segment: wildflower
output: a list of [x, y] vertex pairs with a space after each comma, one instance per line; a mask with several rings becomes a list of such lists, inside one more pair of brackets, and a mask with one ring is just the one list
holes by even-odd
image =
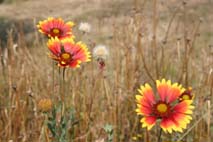
[[109, 54], [109, 52], [106, 46], [102, 45], [100, 45], [96, 46], [93, 50], [93, 55], [94, 57], [97, 61], [99, 65], [99, 68], [102, 69], [105, 67], [105, 61]]
[[187, 90], [183, 91], [183, 92], [179, 97], [179, 101], [187, 100], [191, 100], [195, 97], [194, 96], [192, 93], [192, 89], [190, 86]]
[[66, 67], [68, 66], [72, 68], [80, 67], [80, 65], [82, 62], [86, 62], [90, 61], [90, 52], [89, 52], [87, 47], [84, 43], [80, 42], [75, 43], [73, 39], [71, 38], [66, 38], [62, 40], [60, 40], [56, 37], [57, 38], [50, 38], [47, 44], [48, 47], [51, 52], [50, 57], [58, 62], [58, 65], [62, 67]]
[[38, 109], [43, 112], [47, 112], [51, 110], [53, 105], [51, 99], [41, 99], [40, 101], [39, 99], [38, 105]]
[[162, 79], [162, 81], [157, 80], [156, 83], [157, 91], [157, 95], [154, 95], [153, 91], [149, 84], [146, 84], [138, 89], [140, 95], [136, 95], [137, 104], [137, 108], [136, 110], [137, 114], [141, 115], [144, 117], [141, 119], [142, 127], [147, 127], [149, 131], [156, 123], [158, 119], [160, 123], [160, 127], [166, 132], [172, 133], [172, 131], [175, 131], [182, 132], [190, 122], [192, 118], [190, 115], [192, 114], [192, 110], [195, 106], [192, 106], [192, 100], [190, 100], [178, 101], [179, 96], [184, 92], [184, 88], [176, 83], [172, 84], [170, 80], [166, 81], [165, 79]]
[[103, 139], [99, 139], [94, 142], [104, 142], [106, 141], [102, 138]]
[[97, 45], [93, 50], [93, 56], [97, 59], [99, 59], [100, 58], [105, 60], [108, 56], [109, 55], [109, 51], [106, 46], [102, 45]]
[[81, 24], [80, 22], [79, 29], [79, 30], [85, 33], [89, 33], [91, 29], [91, 25], [89, 23], [83, 22]]
[[41, 20], [37, 26], [39, 31], [40, 32], [49, 37], [49, 38], [54, 37], [59, 37], [57, 38], [62, 39], [66, 37], [73, 37], [72, 33], [72, 29], [71, 29], [74, 25], [74, 23], [73, 22], [69, 22], [65, 23], [61, 18], [53, 18], [51, 17], [46, 20], [42, 21]]

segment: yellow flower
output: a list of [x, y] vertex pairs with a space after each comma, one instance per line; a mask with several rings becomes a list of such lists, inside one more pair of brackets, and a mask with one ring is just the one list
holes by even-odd
[[38, 109], [42, 112], [47, 112], [51, 110], [53, 105], [51, 99], [47, 99], [46, 98], [39, 100], [38, 105]]

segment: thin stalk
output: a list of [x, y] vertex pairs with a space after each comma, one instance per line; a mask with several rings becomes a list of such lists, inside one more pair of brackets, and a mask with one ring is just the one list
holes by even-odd
[[59, 89], [60, 101], [61, 113], [60, 111], [61, 115], [61, 119], [64, 113], [62, 112], [64, 112], [63, 109], [64, 105], [63, 101], [64, 103], [63, 91], [63, 87], [62, 89], [63, 83], [61, 77], [60, 78], [61, 73], [61, 69], [59, 66], [58, 70], [59, 84]]
[[58, 77], [59, 81], [58, 79], [59, 83], [59, 94], [61, 98], [60, 97], [60, 101], [62, 101], [61, 90], [61, 82], [60, 73], [61, 75], [60, 67], [58, 67]]
[[136, 12], [138, 12], [138, 0], [134, 0], [134, 7]]
[[196, 27], [195, 26], [195, 30], [194, 30], [191, 44], [189, 51], [189, 55], [191, 53], [195, 44], [196, 39], [198, 32], [199, 31], [202, 20], [199, 20], [199, 21]]
[[160, 64], [162, 67], [162, 71], [161, 69], [162, 74], [160, 75], [165, 76], [166, 75], [165, 62], [165, 52], [164, 48], [165, 44], [164, 43], [161, 47], [161, 59]]
[[56, 62], [52, 61], [52, 84], [53, 82], [52, 87], [53, 87], [52, 92], [53, 90], [52, 95], [54, 96], [55, 81], [54, 78], [55, 78], [54, 67], [55, 67], [55, 63]]
[[183, 11], [183, 15], [184, 13], [183, 18], [183, 22], [184, 38], [184, 50], [185, 48], [184, 52], [184, 56], [183, 61], [182, 70], [180, 74], [179, 82], [182, 82], [182, 79], [186, 79], [184, 80], [185, 82], [185, 86], [188, 87], [188, 56], [189, 40], [187, 38], [187, 34], [186, 19], [186, 4], [187, 3], [183, 2], [183, 9], [184, 7]]
[[109, 108], [111, 105], [110, 100], [110, 96], [108, 88], [107, 83], [104, 77], [102, 78], [103, 80], [102, 79], [103, 83], [104, 89], [105, 92], [108, 105]]
[[64, 66], [62, 74], [62, 80], [63, 78], [62, 83], [62, 87], [63, 91], [62, 89], [62, 95], [61, 93], [62, 97], [62, 114], [64, 114], [64, 111], [66, 107], [65, 96], [65, 72], [66, 68]]
[[185, 53], [184, 57], [185, 55], [184, 60], [183, 64], [184, 62], [184, 67], [183, 69], [184, 73], [182, 74], [185, 74], [185, 86], [188, 87], [188, 66], [189, 60], [188, 56], [189, 57], [188, 53], [189, 47], [189, 40], [187, 38], [187, 33], [186, 20], [187, 16], [186, 18], [186, 3], [183, 3], [184, 7], [184, 45]]
[[157, 25], [157, 0], [154, 0], [153, 7], [153, 37], [152, 41], [153, 53], [153, 58], [155, 66], [156, 76], [156, 78], [159, 78], [158, 61], [157, 63], [157, 42], [156, 37], [157, 39], [156, 35]]
[[138, 44], [138, 48], [141, 54], [143, 65], [146, 72], [149, 77], [153, 82], [154, 84], [155, 82], [155, 81], [150, 71], [149, 70], [145, 61], [145, 59], [142, 48], [141, 37], [142, 37], [140, 33], [138, 35], [138, 40], [137, 38], [138, 41], [137, 46]]
[[207, 102], [207, 119], [208, 117], [207, 122], [207, 142], [210, 142], [211, 135], [211, 131], [210, 133], [211, 129], [211, 108], [210, 110], [211, 106], [211, 103], [209, 99]]
[[47, 142], [50, 142], [49, 138], [48, 129], [47, 125], [46, 124], [48, 120], [48, 116], [49, 115], [45, 114], [44, 127], [44, 132], [45, 130], [44, 134], [45, 132], [45, 137]]
[[146, 128], [145, 135], [145, 141], [147, 142], [151, 141], [149, 139], [149, 132]]
[[162, 142], [162, 137], [161, 139], [162, 133], [162, 128], [160, 128], [158, 137], [158, 141], [156, 142]]

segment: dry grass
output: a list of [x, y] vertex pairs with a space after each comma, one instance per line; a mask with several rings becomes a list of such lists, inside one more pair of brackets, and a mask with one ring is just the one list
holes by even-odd
[[[158, 129], [156, 126], [149, 132], [142, 128], [138, 117], [135, 112], [136, 104], [134, 99], [138, 86], [147, 82], [154, 84], [153, 80], [164, 78], [181, 83], [186, 87], [192, 86], [195, 96], [194, 104], [196, 108], [193, 115], [193, 120], [184, 133], [162, 134], [163, 141], [170, 141], [199, 142], [203, 141], [210, 142], [213, 137], [210, 136], [213, 130], [212, 114], [213, 88], [213, 51], [212, 47], [213, 41], [213, 27], [209, 25], [213, 20], [213, 16], [209, 14], [213, 5], [212, 1], [190, 1], [185, 5], [181, 2], [174, 0], [165, 4], [163, 1], [140, 1], [141, 0], [127, 1], [122, 0], [106, 1], [85, 0], [79, 1], [61, 1], [61, 5], [58, 5], [58, 1], [45, 1], [50, 3], [41, 4], [42, 1], [38, 0], [9, 5], [0, 6], [4, 9], [14, 9], [10, 12], [6, 13], [2, 12], [1, 16], [6, 16], [13, 19], [33, 19], [32, 22], [37, 23], [39, 19], [48, 17], [49, 15], [66, 17], [65, 20], [86, 21], [91, 22], [93, 29], [88, 35], [81, 34], [76, 27], [75, 32], [76, 38], [86, 42], [91, 51], [97, 43], [106, 44], [109, 48], [110, 54], [106, 62], [106, 67], [103, 72], [99, 70], [98, 65], [95, 59], [75, 70], [67, 69], [65, 73], [65, 79], [63, 83], [62, 79], [62, 71], [57, 68], [47, 56], [46, 41], [35, 29], [30, 35], [30, 39], [19, 28], [17, 35], [17, 41], [13, 39], [14, 30], [8, 31], [7, 44], [0, 48], [1, 61], [0, 70], [0, 141], [5, 142], [11, 140], [14, 142], [28, 142], [51, 141], [51, 137], [50, 132], [44, 124], [46, 118], [44, 113], [39, 112], [37, 104], [40, 99], [49, 97], [58, 108], [60, 101], [60, 94], [65, 93], [65, 115], [71, 109], [75, 109], [74, 116], [74, 121], [70, 123], [66, 129], [69, 134], [68, 141], [85, 142], [94, 142], [108, 137], [104, 127], [108, 124], [113, 126], [113, 142], [131, 142], [133, 137], [139, 134], [142, 135], [137, 141], [151, 142], [157, 141]], [[15, 11], [20, 16], [13, 17]], [[33, 5], [38, 8], [33, 9], [29, 12]], [[14, 50], [14, 44], [19, 46]], [[54, 11], [50, 11], [54, 7]], [[73, 12], [69, 11], [73, 8]]]

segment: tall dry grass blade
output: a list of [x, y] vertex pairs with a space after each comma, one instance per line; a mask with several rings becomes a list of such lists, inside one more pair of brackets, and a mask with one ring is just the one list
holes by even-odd
[[142, 37], [141, 33], [138, 33], [137, 40], [137, 46], [139, 50], [139, 52], [141, 55], [144, 68], [148, 76], [152, 81], [154, 84], [155, 82], [155, 80], [152, 74], [151, 75], [151, 71], [149, 70], [145, 60], [143, 49], [142, 45], [141, 41], [142, 43], [141, 39]]
[[211, 127], [211, 102], [209, 99], [207, 102], [207, 141], [210, 142], [211, 140], [211, 131], [210, 133], [211, 129], [210, 131]]
[[152, 52], [153, 50], [152, 56], [154, 63], [156, 75], [157, 80], [159, 78], [159, 74], [160, 74], [158, 67], [158, 63], [157, 59], [158, 61], [158, 57], [157, 50], [158, 50], [157, 45], [157, 34], [156, 36], [158, 22], [157, 9], [158, 0], [153, 0], [153, 20], [152, 31], [153, 29], [152, 33], [153, 31], [152, 44]]

